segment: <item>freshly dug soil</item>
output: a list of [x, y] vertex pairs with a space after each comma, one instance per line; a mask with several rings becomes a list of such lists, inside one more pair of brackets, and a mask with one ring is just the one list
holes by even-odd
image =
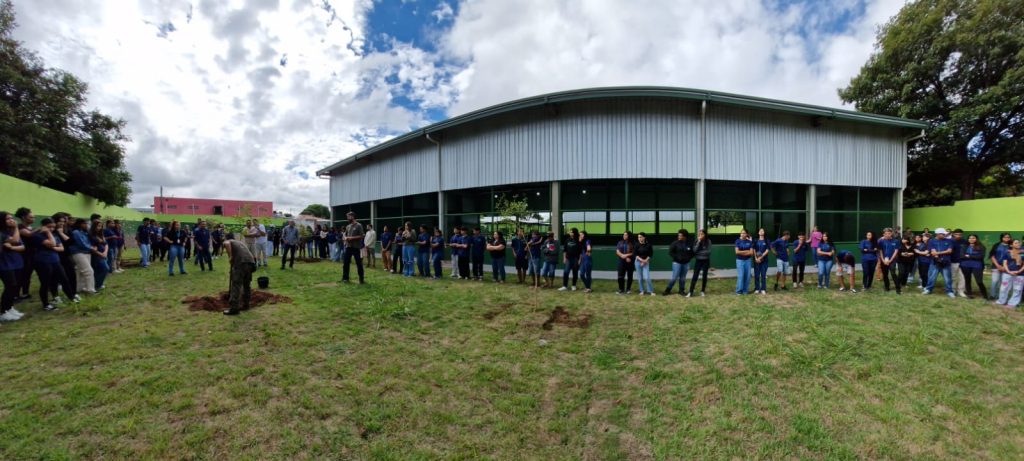
[[549, 319], [542, 324], [542, 329], [549, 330], [553, 329], [554, 324], [560, 324], [568, 327], [581, 328], [588, 328], [590, 321], [590, 315], [584, 314], [574, 318], [561, 306], [556, 306], [554, 310], [550, 313]]
[[[216, 296], [211, 295], [197, 296], [189, 296], [183, 299], [181, 303], [189, 305], [189, 310], [196, 311], [207, 311], [220, 312], [229, 308], [229, 293], [225, 291]], [[293, 301], [290, 298], [274, 294], [266, 291], [255, 290], [251, 292], [250, 305], [250, 309], [262, 305], [266, 304], [289, 303]]]

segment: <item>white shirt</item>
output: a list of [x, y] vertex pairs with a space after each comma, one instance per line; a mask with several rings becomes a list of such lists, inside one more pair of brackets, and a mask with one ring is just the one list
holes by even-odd
[[267, 243], [268, 239], [267, 240], [266, 230], [265, 226], [262, 224], [258, 224], [257, 226], [259, 230], [263, 235], [257, 237], [256, 242], [258, 244], [263, 244]]
[[369, 248], [374, 246], [376, 242], [376, 238], [377, 238], [375, 230], [371, 229], [366, 232], [364, 239], [364, 243], [365, 247]]

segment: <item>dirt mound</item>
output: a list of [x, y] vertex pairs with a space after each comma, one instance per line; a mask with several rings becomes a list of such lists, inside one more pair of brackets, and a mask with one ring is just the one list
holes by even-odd
[[[196, 311], [212, 311], [219, 312], [229, 308], [229, 293], [225, 291], [216, 296], [211, 295], [199, 296], [189, 296], [183, 299], [181, 303], [189, 305], [189, 310]], [[250, 308], [266, 304], [289, 303], [292, 301], [290, 298], [274, 294], [266, 291], [255, 290], [251, 292], [250, 304]]]
[[556, 306], [549, 316], [548, 320], [542, 324], [542, 329], [549, 330], [553, 329], [554, 324], [558, 324], [575, 328], [588, 328], [590, 323], [590, 315], [586, 314], [580, 315], [574, 318], [561, 306]]

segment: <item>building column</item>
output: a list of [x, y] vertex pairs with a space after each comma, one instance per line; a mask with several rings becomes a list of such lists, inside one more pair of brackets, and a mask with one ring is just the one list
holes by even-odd
[[811, 228], [816, 225], [816, 189], [815, 185], [809, 185], [807, 189], [807, 228], [805, 231], [809, 239]]
[[555, 181], [550, 183], [551, 224], [551, 231], [556, 237], [560, 239], [562, 234], [561, 233], [560, 198], [560, 182]]
[[895, 199], [896, 217], [896, 227], [900, 230], [900, 236], [907, 230], [904, 227], [904, 216], [903, 207], [904, 195], [904, 191], [902, 188], [897, 190]]
[[377, 212], [376, 201], [370, 201], [370, 223], [376, 230], [377, 226]]
[[446, 233], [445, 214], [446, 214], [445, 203], [445, 193], [440, 190], [437, 192], [438, 196], [438, 226], [442, 231], [443, 234]]
[[705, 214], [706, 216], [705, 193], [705, 179], [699, 179], [695, 181], [696, 213], [696, 230], [698, 231], [706, 227], [706, 221]]

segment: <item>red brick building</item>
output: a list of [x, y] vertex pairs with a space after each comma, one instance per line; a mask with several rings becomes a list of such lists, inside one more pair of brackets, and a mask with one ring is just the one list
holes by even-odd
[[273, 206], [271, 201], [254, 201], [171, 197], [154, 197], [153, 213], [162, 214], [197, 215], [216, 215], [232, 217], [273, 217]]

